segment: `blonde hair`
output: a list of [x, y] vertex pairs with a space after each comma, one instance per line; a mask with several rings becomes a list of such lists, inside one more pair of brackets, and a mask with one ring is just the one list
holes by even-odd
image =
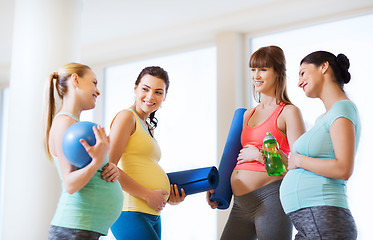
[[[78, 63], [68, 63], [61, 67], [58, 72], [55, 72], [49, 75], [46, 86], [46, 105], [44, 115], [44, 144], [45, 150], [49, 158], [51, 158], [49, 147], [49, 135], [53, 119], [55, 115], [56, 107], [56, 101], [54, 91], [56, 91], [61, 101], [66, 94], [67, 94], [68, 90], [68, 86], [67, 82], [71, 75], [75, 73], [80, 77], [83, 77], [86, 72], [91, 69], [89, 66]], [[56, 81], [54, 84], [54, 79]]]

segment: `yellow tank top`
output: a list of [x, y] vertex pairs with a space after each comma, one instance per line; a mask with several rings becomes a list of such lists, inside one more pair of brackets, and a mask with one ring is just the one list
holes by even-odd
[[[130, 137], [126, 147], [122, 155], [118, 165], [122, 170], [137, 182], [143, 186], [151, 190], [162, 189], [170, 193], [170, 183], [167, 175], [158, 163], [161, 157], [161, 151], [157, 142], [148, 132], [136, 113], [132, 109], [128, 109], [134, 114], [136, 121], [136, 130]], [[135, 211], [155, 215], [160, 215], [160, 213], [154, 210], [143, 200], [124, 192], [124, 198], [123, 211]], [[168, 195], [164, 197], [168, 200]]]

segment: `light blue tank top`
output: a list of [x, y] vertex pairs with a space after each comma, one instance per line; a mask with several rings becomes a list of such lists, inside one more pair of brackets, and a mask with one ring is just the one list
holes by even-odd
[[[321, 206], [334, 206], [348, 209], [348, 205], [346, 191], [346, 181], [339, 179], [327, 178], [301, 168], [289, 170], [283, 180], [280, 189], [280, 197], [285, 213], [292, 212], [306, 207]], [[328, 112], [320, 116], [316, 121], [314, 127], [305, 133], [294, 143], [292, 151], [309, 157], [325, 159], [335, 159], [335, 154], [332, 143], [330, 133], [330, 127], [335, 120], [341, 117], [349, 119], [355, 127], [355, 154], [359, 143], [361, 128], [358, 111], [354, 103], [348, 100], [343, 100], [334, 104]]]
[[[108, 156], [103, 164], [88, 183], [80, 190], [70, 195], [65, 189], [63, 183], [62, 186], [62, 190], [57, 209], [51, 224], [57, 226], [75, 229], [87, 230], [101, 233], [106, 235], [110, 226], [114, 223], [121, 213], [123, 202], [123, 196], [122, 189], [118, 181], [112, 182], [107, 182], [101, 178], [102, 168], [106, 164], [108, 163]], [[53, 156], [54, 162], [57, 168], [62, 183], [62, 178], [57, 156]], [[67, 115], [78, 121], [78, 119], [69, 113], [62, 112], [56, 115], [56, 117], [60, 115]]]

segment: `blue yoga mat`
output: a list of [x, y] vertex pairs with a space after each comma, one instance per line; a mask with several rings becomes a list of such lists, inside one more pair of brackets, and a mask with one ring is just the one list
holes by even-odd
[[242, 148], [241, 143], [241, 135], [243, 123], [243, 116], [246, 110], [245, 108], [240, 108], [235, 111], [227, 139], [222, 156], [219, 166], [219, 186], [215, 189], [215, 193], [211, 195], [210, 200], [219, 202], [218, 209], [226, 209], [229, 207], [232, 196], [232, 192], [230, 180], [232, 172], [237, 162], [237, 158], [239, 153]]
[[202, 192], [207, 191], [214, 189], [218, 186], [219, 182], [219, 175], [218, 171], [216, 167], [212, 166], [213, 167], [208, 167], [188, 170], [176, 172], [169, 173], [167, 174], [169, 178], [171, 184], [177, 184], [178, 189], [181, 196], [181, 188], [185, 189], [184, 190], [186, 195], [189, 195]]

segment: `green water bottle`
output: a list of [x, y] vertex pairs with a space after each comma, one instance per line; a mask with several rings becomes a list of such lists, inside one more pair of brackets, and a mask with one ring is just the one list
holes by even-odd
[[282, 174], [285, 168], [284, 164], [283, 163], [281, 155], [278, 152], [278, 144], [275, 137], [269, 132], [267, 132], [266, 135], [263, 140], [263, 151], [265, 159], [265, 165], [267, 173], [270, 176], [277, 176]]

